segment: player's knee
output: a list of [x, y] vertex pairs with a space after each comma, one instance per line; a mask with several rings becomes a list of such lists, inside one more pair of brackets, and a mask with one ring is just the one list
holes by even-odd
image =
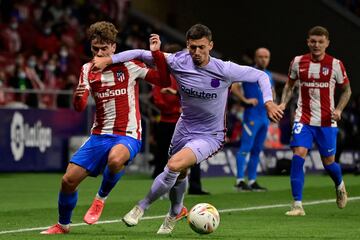
[[328, 165], [332, 164], [335, 160], [334, 156], [329, 156], [331, 157], [323, 157], [322, 159], [323, 165]]
[[182, 168], [181, 170], [181, 166], [178, 161], [173, 161], [170, 159], [167, 164], [168, 169], [174, 172], [181, 172]]
[[122, 159], [118, 158], [111, 158], [113, 159], [109, 159], [108, 162], [108, 168], [109, 166], [110, 170], [114, 170], [122, 168], [123, 164], [124, 166], [124, 161]]
[[128, 159], [125, 157], [113, 155], [110, 155], [108, 159], [108, 164], [107, 164], [111, 172], [117, 172], [123, 168], [125, 164]]
[[303, 158], [305, 158], [307, 154], [307, 149], [302, 147], [295, 147], [293, 150], [294, 154], [299, 156]]
[[71, 192], [75, 191], [79, 183], [75, 179], [70, 177], [66, 175], [64, 175], [62, 179], [61, 186], [63, 191], [67, 192]]

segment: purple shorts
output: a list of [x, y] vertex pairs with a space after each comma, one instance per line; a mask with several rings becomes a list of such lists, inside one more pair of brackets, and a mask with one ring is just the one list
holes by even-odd
[[223, 147], [224, 141], [219, 139], [215, 136], [202, 134], [183, 134], [179, 131], [175, 131], [170, 145], [169, 152], [169, 156], [173, 155], [182, 149], [186, 147], [191, 149], [195, 153], [197, 160], [197, 164], [209, 158], [215, 154]]

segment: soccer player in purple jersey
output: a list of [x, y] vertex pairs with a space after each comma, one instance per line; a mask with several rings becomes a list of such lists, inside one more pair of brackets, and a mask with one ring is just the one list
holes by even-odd
[[[128, 213], [122, 219], [127, 226], [135, 226], [152, 203], [168, 191], [171, 204], [170, 209], [157, 233], [162, 234], [168, 234], [172, 232], [177, 221], [186, 216], [187, 211], [183, 204], [184, 194], [186, 187], [187, 169], [193, 165], [209, 158], [221, 149], [223, 145], [226, 131], [225, 122], [225, 112], [229, 88], [232, 83], [241, 81], [258, 83], [262, 92], [265, 105], [269, 118], [276, 122], [280, 120], [283, 114], [282, 110], [273, 101], [270, 81], [266, 73], [254, 68], [220, 60], [210, 56], [210, 52], [213, 47], [212, 34], [209, 28], [199, 23], [190, 28], [186, 34], [187, 44], [187, 50], [182, 51], [166, 56], [169, 69], [177, 81], [183, 111], [177, 124], [170, 147], [170, 158], [163, 172], [156, 177], [148, 194]], [[144, 50], [131, 50], [114, 55], [110, 58], [96, 59], [94, 63], [97, 67], [102, 68], [108, 64], [126, 61], [135, 58], [147, 61], [152, 59], [151, 52]], [[149, 40], [160, 37], [154, 33]]]

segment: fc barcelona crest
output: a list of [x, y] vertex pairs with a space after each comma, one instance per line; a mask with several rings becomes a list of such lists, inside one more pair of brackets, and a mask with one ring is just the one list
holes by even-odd
[[322, 67], [322, 74], [326, 76], [327, 75], [328, 75], [330, 71], [328, 67]]
[[116, 72], [116, 78], [121, 82], [123, 82], [125, 79], [125, 74], [121, 71], [120, 70]]

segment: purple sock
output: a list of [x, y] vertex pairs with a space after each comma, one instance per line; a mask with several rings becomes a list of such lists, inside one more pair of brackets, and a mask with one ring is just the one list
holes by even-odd
[[184, 193], [185, 193], [187, 186], [187, 177], [183, 179], [177, 181], [174, 186], [170, 189], [169, 196], [169, 198], [171, 202], [170, 212], [170, 216], [175, 216], [179, 214], [183, 206]]
[[174, 185], [180, 173], [181, 172], [175, 172], [171, 171], [167, 166], [163, 169], [165, 170], [155, 178], [149, 192], [144, 199], [139, 202], [138, 204], [142, 209], [146, 209], [156, 200], [161, 196], [168, 192]]

